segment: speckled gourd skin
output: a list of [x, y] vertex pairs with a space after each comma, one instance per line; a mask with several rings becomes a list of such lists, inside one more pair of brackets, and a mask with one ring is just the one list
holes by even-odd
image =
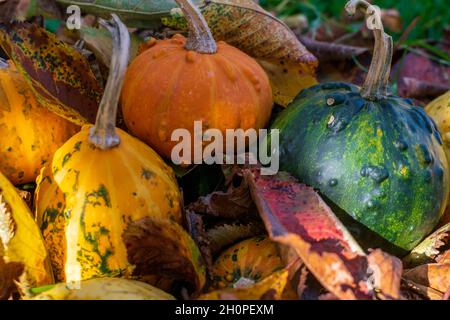
[[261, 280], [284, 267], [284, 264], [281, 258], [277, 244], [265, 236], [257, 236], [240, 242], [232, 246], [220, 254], [214, 263], [212, 274], [213, 279], [212, 288], [221, 289], [227, 287], [244, 286]]
[[0, 170], [15, 185], [34, 182], [44, 164], [51, 159], [54, 152], [68, 139], [79, 131], [79, 127], [49, 111], [38, 103], [32, 91], [11, 61], [7, 68], [0, 68]]
[[213, 54], [204, 54], [185, 49], [186, 39], [179, 34], [170, 39], [149, 42], [148, 49], [133, 60], [128, 69], [122, 93], [122, 112], [127, 126], [133, 134], [156, 150], [162, 156], [170, 159], [172, 150], [179, 142], [171, 140], [171, 133], [180, 128], [189, 130], [193, 137], [194, 121], [202, 121], [203, 129], [215, 128], [224, 133], [228, 129], [260, 129], [267, 125], [271, 115], [273, 100], [269, 79], [265, 72], [254, 59], [235, 48], [221, 41], [217, 43], [218, 51]]
[[403, 249], [410, 250], [436, 226], [444, 211], [449, 187], [447, 163], [442, 145], [441, 137], [434, 123], [421, 108], [414, 106], [407, 100], [392, 96], [372, 101], [363, 98], [358, 87], [344, 83], [328, 83], [312, 87], [302, 92], [295, 100], [277, 119], [271, 129], [280, 129], [280, 160], [281, 168], [294, 174], [302, 181], [316, 188], [336, 205], [345, 211], [358, 221], [394, 245]]

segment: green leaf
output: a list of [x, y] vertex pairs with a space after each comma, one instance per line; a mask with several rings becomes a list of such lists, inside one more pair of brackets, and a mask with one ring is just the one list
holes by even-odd
[[171, 0], [149, 0], [145, 1], [141, 0], [57, 0], [57, 2], [67, 7], [71, 5], [76, 5], [81, 8], [83, 12], [97, 15], [103, 18], [109, 19], [112, 13], [117, 14], [121, 19], [125, 23], [130, 27], [145, 28], [143, 27], [149, 28], [160, 23], [160, 18], [170, 14], [170, 10], [177, 7], [175, 1]]

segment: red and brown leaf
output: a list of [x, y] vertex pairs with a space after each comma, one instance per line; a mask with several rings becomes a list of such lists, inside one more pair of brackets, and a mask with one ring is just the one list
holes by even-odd
[[449, 83], [450, 73], [450, 67], [431, 60], [427, 55], [427, 53], [421, 50], [418, 50], [414, 53], [408, 53], [405, 58], [400, 60], [394, 68], [394, 69], [398, 70], [398, 91], [400, 96], [411, 98], [430, 100], [443, 94], [450, 89]]
[[18, 22], [0, 28], [0, 44], [14, 62], [31, 86], [40, 102], [50, 110], [71, 121], [80, 125], [94, 122], [102, 93], [102, 89], [84, 56], [65, 43], [58, 40], [55, 35], [33, 24]]
[[[282, 172], [274, 176], [261, 176], [258, 170], [246, 170], [245, 174], [254, 200], [261, 216], [272, 239], [286, 245], [293, 247], [310, 271], [326, 289], [341, 299], [375, 299], [375, 294], [373, 288], [374, 283], [381, 285], [386, 285], [381, 281], [377, 281], [375, 273], [372, 277], [375, 266], [383, 272], [398, 274], [398, 263], [393, 259], [389, 259], [383, 255], [383, 259], [368, 258], [346, 229], [316, 192], [311, 188], [298, 182], [291, 176]], [[397, 296], [392, 291], [399, 284], [389, 283], [385, 296]], [[394, 282], [400, 280], [394, 275], [387, 275]], [[380, 286], [379, 291], [384, 291]]]

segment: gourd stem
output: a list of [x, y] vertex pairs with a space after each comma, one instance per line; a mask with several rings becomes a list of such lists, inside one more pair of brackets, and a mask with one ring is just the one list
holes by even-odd
[[393, 44], [392, 37], [385, 33], [381, 19], [381, 12], [379, 7], [371, 4], [363, 0], [350, 0], [346, 5], [346, 10], [350, 15], [354, 15], [357, 10], [361, 10], [366, 16], [367, 27], [374, 32], [375, 40], [373, 56], [370, 68], [368, 74], [362, 87], [361, 94], [366, 98], [373, 100], [383, 97], [387, 95], [392, 60], [393, 48]]
[[110, 149], [120, 144], [120, 138], [116, 132], [116, 125], [117, 111], [121, 90], [124, 80], [129, 58], [130, 36], [126, 27], [116, 15], [112, 14], [112, 21], [100, 20], [100, 24], [111, 32], [112, 36], [112, 50], [111, 67], [104, 94], [99, 107], [95, 124], [91, 129], [89, 137], [89, 142], [101, 149], [105, 150]]
[[207, 54], [213, 54], [217, 52], [217, 46], [211, 32], [205, 19], [198, 8], [193, 4], [191, 0], [175, 0], [181, 8], [189, 25], [189, 36], [187, 40], [185, 48], [188, 50], [192, 50], [198, 53]]

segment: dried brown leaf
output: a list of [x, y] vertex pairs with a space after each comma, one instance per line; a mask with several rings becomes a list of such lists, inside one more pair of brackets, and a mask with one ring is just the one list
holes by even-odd
[[17, 9], [19, 4], [20, 4], [21, 0], [9, 0], [7, 1], [0, 1], [0, 23], [7, 23], [13, 20], [15, 17], [17, 13]]
[[401, 20], [401, 16], [398, 10], [396, 9], [383, 9], [385, 10], [381, 10], [381, 16], [382, 22], [384, 26], [385, 27], [391, 31], [398, 33], [402, 31], [403, 27], [402, 21]]
[[371, 252], [367, 257], [370, 269], [373, 270], [373, 279], [375, 287], [380, 290], [379, 298], [386, 299], [401, 299], [400, 287], [403, 268], [401, 260], [378, 249]]
[[238, 222], [228, 224], [223, 224], [215, 226], [207, 231], [207, 235], [210, 243], [211, 253], [216, 254], [225, 248], [241, 240], [259, 235], [265, 233], [264, 227], [259, 224], [255, 222], [248, 222], [244, 223]]
[[416, 283], [436, 290], [441, 292], [442, 294], [446, 293], [450, 285], [450, 263], [446, 263], [442, 264], [434, 263], [436, 264], [428, 264], [419, 266], [409, 270], [406, 270], [403, 277]]
[[205, 283], [205, 266], [201, 255], [195, 243], [181, 226], [173, 222], [159, 219], [144, 218], [129, 225], [122, 236], [127, 249], [128, 257], [129, 262], [136, 266], [132, 275], [140, 276], [143, 275], [157, 275], [165, 278], [185, 281], [189, 283], [194, 292], [202, 289]]
[[219, 192], [214, 192], [204, 197], [200, 197], [198, 201], [189, 205], [188, 208], [197, 213], [201, 213], [224, 218], [235, 219], [255, 213], [255, 207], [248, 188], [246, 180], [242, 180], [241, 184], [235, 188], [232, 184], [229, 188], [227, 192], [217, 191]]
[[16, 282], [18, 282], [19, 278], [22, 274], [24, 270], [24, 265], [20, 263], [16, 262], [12, 262], [6, 263], [3, 258], [3, 254], [0, 257], [0, 300], [5, 300], [9, 299], [14, 292], [17, 292]]
[[439, 264], [450, 263], [450, 250], [448, 250], [446, 251], [441, 255], [440, 255], [436, 258], [436, 262], [441, 263]]
[[423, 285], [417, 284], [415, 282], [405, 279], [404, 278], [402, 282], [403, 290], [403, 295], [404, 295], [410, 299], [414, 296], [414, 300], [421, 300], [425, 299], [436, 300], [442, 300], [444, 295], [440, 292], [432, 288]]

